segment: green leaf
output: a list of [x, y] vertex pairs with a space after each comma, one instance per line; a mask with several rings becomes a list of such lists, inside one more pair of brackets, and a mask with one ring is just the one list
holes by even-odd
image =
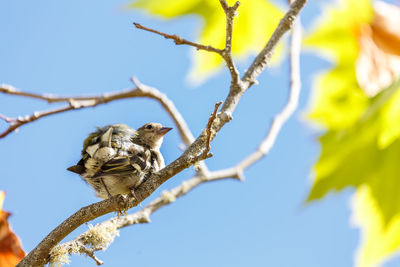
[[[234, 21], [232, 51], [234, 56], [244, 57], [257, 52], [264, 46], [278, 24], [280, 19], [283, 15], [280, 9], [271, 3], [265, 0], [249, 0], [242, 2], [238, 10], [238, 14]], [[175, 1], [159, 0], [138, 0], [130, 5], [130, 7], [143, 9], [151, 14], [170, 19], [186, 15], [196, 15], [203, 19], [204, 22], [200, 34], [198, 42], [207, 45], [211, 45], [218, 48], [224, 48], [226, 27], [226, 20], [224, 12], [222, 8], [217, 0], [195, 0], [187, 1], [179, 0]], [[200, 82], [207, 78], [223, 65], [223, 61], [219, 55], [203, 51], [196, 51], [194, 55], [194, 61], [189, 77], [193, 82]], [[232, 5], [236, 2], [229, 0], [228, 4]]]
[[356, 68], [360, 50], [359, 39], [365, 26], [372, 22], [373, 11], [369, 0], [340, 0], [337, 7], [330, 7], [324, 12], [316, 30], [305, 40], [305, 44], [321, 51], [335, 63], [333, 69], [319, 76], [314, 84], [313, 97], [308, 117], [322, 126], [327, 130], [319, 139], [321, 146], [321, 154], [314, 168], [315, 179], [307, 201], [317, 200], [332, 192], [339, 191], [347, 187], [354, 187], [356, 192], [353, 204], [353, 216], [355, 223], [362, 229], [362, 238], [356, 260], [356, 266], [375, 266], [398, 250], [400, 246], [400, 110], [400, 79], [371, 98], [359, 87], [356, 76]]
[[383, 149], [391, 144], [400, 137], [400, 132], [400, 90], [398, 90], [392, 98], [388, 102], [388, 104], [383, 107], [382, 114], [383, 112], [380, 132], [378, 138], [378, 146]]
[[[357, 266], [374, 266], [398, 250], [400, 246], [400, 145], [398, 126], [400, 112], [398, 108], [400, 104], [400, 82], [397, 82], [390, 87], [384, 90], [370, 101], [371, 102], [363, 114], [355, 124], [345, 129], [329, 131], [320, 138], [322, 149], [321, 155], [314, 168], [315, 178], [313, 186], [307, 200], [309, 201], [321, 198], [331, 191], [337, 191], [349, 186], [356, 187], [356, 200], [353, 206], [353, 215], [356, 219], [358, 225], [362, 230], [362, 239], [357, 257]], [[383, 136], [390, 136], [383, 145], [379, 142]], [[389, 124], [387, 122], [388, 117], [398, 119]]]
[[[393, 139], [390, 144], [387, 142], [384, 147], [379, 143], [381, 136], [391, 134], [398, 130], [398, 126], [382, 128], [382, 125], [388, 116], [387, 111], [396, 104], [400, 105], [400, 82], [398, 81], [370, 100], [368, 107], [358, 121], [351, 126], [340, 130], [330, 130], [320, 138], [322, 149], [320, 157], [314, 168], [315, 175], [316, 175], [312, 189], [308, 197], [308, 201], [318, 199], [322, 197], [332, 190], [340, 190], [348, 186], [352, 186], [356, 187], [365, 184], [369, 185], [383, 216], [385, 223], [389, 222], [396, 214], [400, 214], [400, 139]], [[400, 116], [400, 112], [394, 115], [392, 116]]]

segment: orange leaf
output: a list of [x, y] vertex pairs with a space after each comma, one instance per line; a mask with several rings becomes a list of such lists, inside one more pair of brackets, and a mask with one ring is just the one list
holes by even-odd
[[4, 199], [5, 193], [0, 191], [0, 267], [12, 267], [16, 265], [24, 256], [25, 258], [25, 253], [21, 246], [21, 243], [18, 238], [13, 232], [8, 222], [8, 219], [11, 214], [2, 210], [2, 204]]
[[400, 8], [394, 5], [393, 5], [377, 1], [374, 6], [375, 13], [375, 17], [371, 25], [373, 33], [373, 38], [376, 44], [383, 50], [387, 53], [396, 55], [400, 57]]
[[360, 52], [356, 64], [356, 72], [357, 80], [362, 89], [370, 96], [374, 96], [383, 89], [389, 86], [399, 77], [400, 73], [400, 8], [383, 2], [377, 1], [374, 6], [375, 16], [373, 21], [370, 25], [365, 25], [361, 28], [359, 38]]

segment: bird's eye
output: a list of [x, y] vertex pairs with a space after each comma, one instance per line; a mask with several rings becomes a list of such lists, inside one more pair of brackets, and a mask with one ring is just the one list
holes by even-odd
[[150, 125], [150, 124], [146, 126], [146, 129], [152, 129], [153, 128], [152, 125]]

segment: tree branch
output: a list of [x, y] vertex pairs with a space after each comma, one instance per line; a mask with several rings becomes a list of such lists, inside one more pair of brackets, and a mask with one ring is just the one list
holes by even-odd
[[[17, 266], [40, 266], [46, 263], [51, 249], [57, 244], [66, 236], [79, 226], [84, 223], [111, 211], [126, 210], [135, 206], [146, 198], [163, 183], [173, 176], [191, 165], [193, 161], [205, 148], [208, 142], [213, 140], [220, 129], [228, 122], [232, 119], [232, 114], [236, 107], [242, 95], [255, 81], [258, 76], [264, 69], [268, 62], [274, 48], [285, 32], [289, 29], [300, 10], [305, 4], [306, 0], [298, 0], [291, 5], [289, 10], [281, 21], [271, 38], [252, 64], [241, 80], [237, 82], [232, 80], [230, 91], [224, 102], [220, 112], [216, 115], [211, 128], [211, 136], [207, 137], [207, 129], [204, 129], [200, 135], [186, 150], [181, 156], [157, 173], [153, 174], [135, 190], [137, 199], [121, 195], [114, 196], [108, 199], [88, 206], [81, 209], [57, 227], [34, 248]], [[273, 123], [270, 131], [273, 134], [268, 134], [266, 139], [272, 141], [266, 141], [261, 144], [262, 149], [267, 148], [268, 153], [268, 144], [275, 140], [277, 133], [290, 114], [293, 113], [292, 108], [286, 108], [291, 101], [286, 105], [283, 112], [276, 117]], [[199, 183], [204, 180], [212, 182], [212, 178], [206, 178], [202, 175], [194, 184]], [[230, 169], [225, 171], [231, 177], [241, 177], [241, 175], [236, 174]], [[173, 199], [170, 194], [164, 195], [169, 204]], [[215, 177], [213, 180], [222, 178]], [[182, 194], [188, 191], [181, 191]], [[223, 171], [218, 174], [222, 175]], [[251, 165], [246, 164], [247, 167]]]
[[281, 20], [278, 26], [265, 46], [255, 59], [242, 78], [242, 82], [243, 81], [247, 83], [249, 87], [255, 83], [257, 78], [267, 65], [271, 57], [276, 46], [282, 37], [284, 33], [288, 31], [292, 27], [293, 23], [300, 11], [304, 6], [307, 0], [296, 0], [291, 3], [289, 11], [285, 15]]
[[203, 50], [220, 54], [221, 54], [223, 50], [215, 48], [209, 45], [208, 46], [192, 42], [185, 39], [175, 34], [173, 35], [161, 32], [141, 25], [141, 24], [134, 22], [134, 26], [139, 29], [151, 32], [162, 36], [167, 39], [172, 39], [176, 45], [188, 45], [194, 47], [198, 50]]
[[84, 108], [93, 107], [103, 104], [122, 99], [141, 97], [151, 98], [157, 100], [172, 118], [184, 143], [188, 146], [195, 140], [187, 124], [180, 113], [177, 109], [172, 101], [164, 94], [155, 88], [150, 87], [140, 83], [137, 79], [133, 78], [136, 88], [117, 92], [111, 92], [100, 95], [77, 97], [64, 97], [47, 94], [42, 95], [25, 92], [20, 91], [9, 85], [0, 85], [0, 92], [43, 100], [50, 103], [59, 102], [65, 102], [69, 105], [62, 107], [45, 111], [39, 111], [35, 112], [31, 115], [15, 118], [8, 118], [3, 115], [0, 117], [11, 124], [7, 130], [0, 134], [0, 138], [3, 138], [21, 126], [47, 116], [71, 110], [76, 110]]
[[232, 82], [237, 83], [238, 83], [239, 76], [239, 72], [233, 60], [232, 53], [233, 28], [233, 23], [236, 12], [240, 5], [240, 3], [238, 0], [231, 8], [226, 1], [227, 0], [219, 0], [222, 7], [225, 13], [226, 17], [226, 36], [225, 49], [224, 49], [222, 54], [221, 55], [225, 61], [230, 72], [232, 78]]

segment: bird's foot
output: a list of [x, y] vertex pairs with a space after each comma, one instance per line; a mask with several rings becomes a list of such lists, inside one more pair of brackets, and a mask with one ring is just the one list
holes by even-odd
[[127, 215], [127, 210], [120, 210], [115, 212], [118, 219], [123, 216], [127, 216], [128, 214]]
[[104, 178], [100, 178], [100, 180], [105, 189], [106, 193], [107, 191], [108, 198], [111, 198], [112, 196], [108, 189], [108, 188], [105, 183], [103, 179]]
[[137, 201], [139, 206], [142, 207], [141, 203], [139, 202], [134, 190], [134, 188], [131, 188], [130, 190], [132, 195], [136, 200]]

